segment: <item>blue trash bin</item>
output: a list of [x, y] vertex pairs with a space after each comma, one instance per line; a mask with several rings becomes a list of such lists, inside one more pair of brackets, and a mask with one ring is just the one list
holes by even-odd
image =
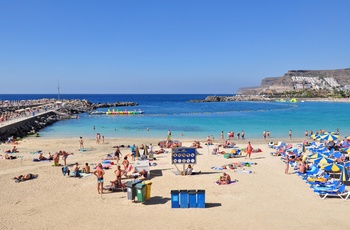
[[189, 202], [189, 208], [195, 208], [197, 207], [197, 203], [196, 196], [197, 195], [196, 190], [188, 190]]
[[188, 190], [180, 190], [180, 208], [187, 208], [189, 207], [189, 203]]
[[178, 208], [180, 207], [179, 198], [179, 190], [171, 190], [171, 208]]
[[197, 208], [205, 208], [205, 190], [197, 190]]

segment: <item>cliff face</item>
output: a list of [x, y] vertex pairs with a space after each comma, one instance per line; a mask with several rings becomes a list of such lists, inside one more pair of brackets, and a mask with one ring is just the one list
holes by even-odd
[[[350, 68], [345, 69], [331, 70], [290, 70], [281, 77], [270, 77], [262, 79], [261, 85], [257, 87], [241, 88], [238, 90], [237, 94], [257, 94], [274, 92], [278, 92], [289, 91], [294, 89], [294, 83], [296, 82], [296, 78], [308, 79], [310, 78], [319, 79], [322, 81], [319, 83], [313, 83], [313, 88], [324, 88], [325, 86], [324, 79], [333, 78], [342, 88], [346, 85], [350, 85]], [[332, 88], [332, 85], [328, 85], [328, 87]]]

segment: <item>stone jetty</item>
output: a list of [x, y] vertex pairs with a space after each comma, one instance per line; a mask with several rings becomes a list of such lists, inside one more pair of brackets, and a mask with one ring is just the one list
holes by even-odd
[[135, 102], [93, 103], [92, 103], [87, 100], [68, 100], [43, 99], [39, 100], [28, 100], [28, 101], [1, 103], [0, 106], [0, 141], [8, 140], [6, 138], [13, 136], [16, 138], [21, 138], [28, 135], [37, 135], [37, 132], [43, 128], [63, 119], [71, 118], [75, 115], [81, 113], [90, 112], [98, 108], [116, 107], [123, 106], [135, 106], [139, 104]]
[[231, 96], [208, 96], [203, 100], [190, 100], [190, 102], [222, 102], [247, 101], [271, 101], [272, 99], [264, 97], [265, 96], [259, 95], [235, 95]]

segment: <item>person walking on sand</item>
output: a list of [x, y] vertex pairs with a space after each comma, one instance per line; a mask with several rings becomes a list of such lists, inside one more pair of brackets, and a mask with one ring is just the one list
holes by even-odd
[[247, 158], [248, 155], [250, 160], [251, 156], [251, 155], [253, 148], [250, 142], [248, 142], [248, 144], [246, 148], [246, 154], [245, 158]]
[[80, 147], [80, 149], [84, 149], [84, 142], [82, 137], [81, 136], [79, 141]]
[[103, 177], [105, 173], [102, 167], [102, 165], [103, 164], [99, 163], [96, 168], [96, 169], [93, 174], [97, 177], [97, 186], [98, 194], [103, 194], [103, 184], [104, 180]]

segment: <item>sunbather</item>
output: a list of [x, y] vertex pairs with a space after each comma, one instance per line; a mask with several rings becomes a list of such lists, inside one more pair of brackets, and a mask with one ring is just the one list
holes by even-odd
[[16, 159], [17, 159], [17, 156], [10, 156], [10, 155], [6, 153], [5, 155], [5, 159], [11, 159], [9, 160]]
[[217, 184], [221, 185], [225, 184], [229, 184], [231, 181], [231, 179], [229, 175], [224, 172], [222, 177], [221, 175], [219, 179], [217, 182]]
[[38, 174], [34, 174], [28, 173], [29, 174], [19, 175], [19, 176], [12, 178], [17, 182], [24, 181], [36, 178], [37, 176], [38, 178]]

